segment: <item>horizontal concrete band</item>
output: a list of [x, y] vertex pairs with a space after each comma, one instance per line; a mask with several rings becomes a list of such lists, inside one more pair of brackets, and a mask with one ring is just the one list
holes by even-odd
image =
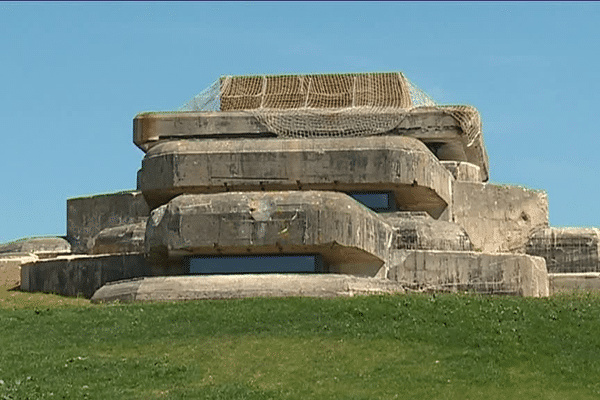
[[210, 193], [230, 191], [280, 190], [384, 191], [394, 191], [397, 209], [411, 211], [426, 211], [437, 218], [451, 202], [453, 176], [422, 143], [415, 139], [400, 137], [369, 137], [363, 138], [314, 139], [310, 140], [294, 139], [234, 140], [200, 141], [183, 140], [161, 143], [149, 151], [144, 158], [138, 176], [138, 186], [152, 208], [165, 203], [177, 195], [185, 193]]
[[[163, 140], [199, 138], [256, 138], [277, 136], [262, 125], [250, 112], [236, 111], [223, 111], [221, 112], [180, 112], [146, 113], [140, 114], [135, 117], [133, 131], [134, 143], [144, 151], [148, 151], [152, 147]], [[395, 128], [385, 134], [413, 137], [431, 145], [436, 148], [443, 147], [438, 156], [441, 160], [467, 161], [481, 167], [481, 181], [487, 181], [489, 177], [489, 162], [482, 136], [478, 137], [474, 142], [469, 144], [457, 120], [449, 114], [439, 109], [422, 109], [400, 110], [394, 115], [403, 114], [402, 122]]]
[[300, 275], [292, 274], [248, 274], [240, 275], [193, 276], [143, 278], [139, 279], [108, 284], [99, 289], [92, 297], [92, 302], [106, 302], [118, 300], [122, 302], [197, 300], [204, 299], [223, 299], [257, 297], [324, 297], [347, 296], [369, 294], [400, 293], [404, 292], [403, 287], [396, 282], [380, 279], [328, 274], [304, 274]]
[[376, 214], [343, 193], [308, 191], [291, 191], [287, 192], [235, 192], [216, 194], [179, 196], [153, 211], [147, 223], [145, 244], [147, 254], [159, 263], [163, 260], [186, 256], [203, 255], [299, 254], [320, 254], [325, 262], [327, 272], [374, 276], [388, 257], [390, 248], [396, 244], [394, 228], [385, 222]]
[[439, 251], [429, 250], [425, 251], [397, 250], [392, 252], [386, 270], [387, 278], [400, 283], [407, 288], [454, 291], [472, 291], [490, 294], [503, 294], [540, 297], [549, 295], [549, 284], [547, 272], [543, 258], [517, 254], [501, 253], [493, 254], [474, 252]]

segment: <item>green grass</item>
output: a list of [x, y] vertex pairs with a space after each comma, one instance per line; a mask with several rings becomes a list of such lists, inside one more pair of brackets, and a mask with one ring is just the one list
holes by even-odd
[[[296, 298], [207, 301], [177, 303], [90, 305], [86, 300], [66, 299], [56, 307], [59, 296], [19, 293], [30, 303], [0, 302], [0, 399], [395, 399], [599, 399], [600, 393], [600, 294], [581, 293], [542, 299], [470, 295], [396, 295], [325, 299]], [[36, 302], [28, 297], [48, 296]]]

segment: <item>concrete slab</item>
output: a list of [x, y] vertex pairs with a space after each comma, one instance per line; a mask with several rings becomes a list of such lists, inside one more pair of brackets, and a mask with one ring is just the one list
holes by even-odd
[[587, 291], [600, 291], [600, 272], [588, 272], [586, 273], [549, 273], [550, 287], [551, 294], [554, 294], [564, 292]]
[[329, 190], [342, 192], [371, 191], [393, 191], [398, 210], [425, 211], [437, 218], [451, 202], [452, 176], [422, 143], [409, 137], [379, 137], [320, 139], [207, 140], [203, 141], [181, 140], [161, 143], [149, 151], [144, 158], [138, 176], [138, 186], [152, 208], [165, 203], [177, 195], [185, 193], [213, 193], [231, 191]]
[[512, 254], [490, 254], [475, 252], [436, 251], [431, 250], [425, 251], [398, 250], [393, 252], [387, 269], [387, 278], [399, 282], [405, 287], [421, 290], [427, 289], [434, 291], [474, 291], [487, 294], [503, 294], [540, 297], [549, 295], [549, 281], [544, 259], [540, 257]]
[[0, 244], [0, 257], [4, 257], [14, 253], [34, 254], [39, 258], [48, 258], [63, 254], [67, 254], [71, 253], [71, 245], [67, 240], [61, 237], [31, 237], [17, 240], [12, 242]]
[[291, 191], [287, 192], [238, 192], [198, 195], [181, 195], [153, 211], [148, 221], [146, 233], [146, 251], [150, 257], [158, 262], [196, 255], [310, 254], [321, 254], [327, 272], [367, 276], [375, 276], [386, 259], [393, 244], [394, 230], [373, 212], [343, 193], [310, 191]]
[[[220, 111], [218, 112], [163, 112], [141, 113], [134, 118], [133, 131], [133, 141], [142, 151], [147, 151], [163, 140], [193, 139], [273, 138], [277, 136], [258, 120], [250, 111]], [[489, 162], [482, 137], [478, 137], [473, 144], [469, 142], [456, 119], [442, 109], [432, 107], [397, 110], [393, 112], [393, 118], [401, 118], [400, 124], [384, 135], [403, 136], [416, 138], [430, 146], [441, 160], [467, 161], [480, 167], [481, 171], [481, 181], [487, 181], [489, 177]], [[380, 116], [385, 119], [391, 117], [385, 113]], [[318, 114], [318, 109], [310, 111]], [[370, 115], [372, 111], [366, 111]]]
[[324, 297], [347, 296], [392, 293], [403, 293], [404, 289], [400, 284], [391, 281], [371, 278], [363, 278], [344, 275], [322, 274], [264, 274], [260, 275], [249, 274], [247, 275], [228, 275], [143, 278], [130, 281], [116, 282], [105, 285], [96, 292], [91, 299], [93, 303], [108, 302], [118, 300], [123, 302], [176, 301], [187, 300], [243, 298], [252, 297]]
[[526, 253], [532, 255], [539, 256], [544, 258], [549, 272], [554, 273], [573, 273], [600, 272], [600, 229], [594, 228], [567, 228], [541, 227], [533, 232], [529, 238], [526, 245]]
[[73, 253], [84, 254], [90, 253], [93, 246], [95, 237], [104, 229], [143, 222], [148, 218], [150, 210], [140, 191], [127, 191], [115, 193], [98, 195], [87, 197], [67, 199], [67, 238], [71, 244]]
[[454, 181], [453, 189], [452, 221], [465, 229], [475, 249], [488, 253], [503, 252], [525, 253], [525, 246], [532, 231], [540, 227], [548, 226], [548, 200], [546, 192], [514, 186], [498, 185], [472, 182]]

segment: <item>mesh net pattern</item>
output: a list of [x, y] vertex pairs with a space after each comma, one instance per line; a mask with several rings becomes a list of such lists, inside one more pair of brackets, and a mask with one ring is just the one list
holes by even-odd
[[468, 140], [468, 145], [472, 146], [482, 134], [481, 120], [478, 111], [472, 106], [439, 105], [400, 72], [388, 73], [333, 74], [319, 75], [282, 75], [226, 76], [222, 77], [181, 107], [179, 111], [242, 111], [249, 112], [272, 132], [279, 136], [295, 138], [308, 137], [344, 137], [377, 135], [387, 132], [398, 126], [410, 111], [424, 107], [433, 107], [450, 115], [457, 120]]

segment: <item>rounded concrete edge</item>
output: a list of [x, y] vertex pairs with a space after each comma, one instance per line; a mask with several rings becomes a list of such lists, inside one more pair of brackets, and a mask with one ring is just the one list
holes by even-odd
[[115, 301], [126, 302], [148, 302], [214, 299], [229, 299], [255, 297], [317, 297], [321, 298], [343, 296], [396, 293], [404, 293], [405, 289], [401, 284], [389, 280], [333, 274], [245, 274], [241, 275], [170, 276], [166, 277], [147, 277], [109, 283], [103, 286], [95, 292], [91, 299], [92, 303], [98, 303]]

